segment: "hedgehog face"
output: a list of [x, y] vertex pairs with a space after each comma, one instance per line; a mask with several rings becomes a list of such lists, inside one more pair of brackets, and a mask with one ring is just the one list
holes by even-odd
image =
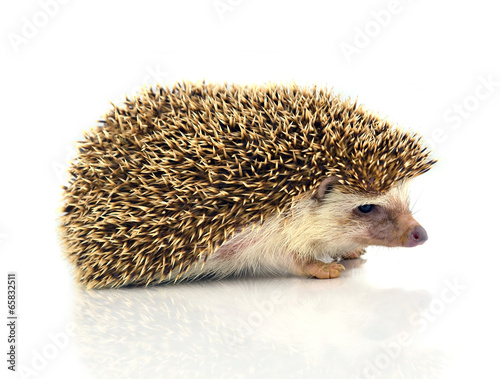
[[403, 246], [406, 247], [411, 247], [419, 245], [423, 243], [427, 240], [427, 235], [425, 229], [421, 227], [413, 217], [409, 209], [409, 204], [405, 189], [401, 188], [396, 188], [386, 195], [373, 199], [367, 200], [373, 202], [363, 204], [357, 207], [352, 210], [352, 217], [360, 228], [360, 230], [357, 240], [364, 245], [375, 245], [391, 247]]
[[345, 235], [346, 239], [353, 241], [360, 247], [364, 247], [372, 245], [391, 247], [403, 246], [411, 247], [423, 244], [427, 239], [427, 234], [425, 230], [413, 217], [409, 208], [409, 199], [407, 183], [401, 183], [381, 195], [372, 195], [357, 193], [347, 194], [337, 190], [331, 179], [327, 182], [329, 189], [325, 191], [325, 186], [319, 188], [316, 195], [324, 197], [321, 206], [325, 210], [321, 212], [327, 219], [322, 221], [332, 226], [332, 240], [338, 241], [340, 236]]

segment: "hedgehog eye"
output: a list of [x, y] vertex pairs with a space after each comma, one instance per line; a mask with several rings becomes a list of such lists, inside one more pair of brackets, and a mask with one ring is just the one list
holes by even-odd
[[368, 213], [372, 211], [374, 209], [375, 205], [373, 204], [367, 204], [365, 205], [359, 206], [358, 209], [361, 213]]

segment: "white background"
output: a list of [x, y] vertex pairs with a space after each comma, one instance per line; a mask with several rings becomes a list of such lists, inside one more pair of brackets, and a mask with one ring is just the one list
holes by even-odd
[[[18, 371], [14, 376], [6, 370], [7, 328], [0, 333], [0, 377], [72, 378], [145, 377], [243, 378], [248, 377], [429, 378], [493, 377], [498, 376], [498, 342], [499, 232], [498, 211], [500, 63], [498, 10], [493, 1], [265, 1], [261, 0], [135, 1], [31, 1], [3, 2], [0, 10], [1, 40], [0, 256], [2, 293], [6, 294], [6, 274], [11, 271], [18, 274]], [[60, 250], [55, 233], [57, 209], [67, 161], [72, 156], [72, 144], [109, 109], [109, 101], [118, 102], [145, 84], [203, 80], [246, 83], [285, 82], [325, 85], [368, 106], [402, 126], [420, 132], [432, 146], [439, 165], [414, 181], [413, 192], [417, 220], [427, 229], [430, 239], [425, 245], [412, 249], [370, 249], [364, 260], [351, 262], [341, 278], [329, 281], [294, 278], [228, 280], [222, 282], [108, 291], [85, 292], [76, 287]], [[6, 314], [6, 298], [2, 294], [1, 315]]]

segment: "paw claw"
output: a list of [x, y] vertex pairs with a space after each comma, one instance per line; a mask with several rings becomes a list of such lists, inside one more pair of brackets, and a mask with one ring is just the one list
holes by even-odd
[[345, 267], [341, 264], [335, 262], [329, 263], [315, 262], [308, 265], [307, 268], [308, 273], [313, 277], [322, 279], [335, 278], [340, 276], [341, 271], [345, 270]]

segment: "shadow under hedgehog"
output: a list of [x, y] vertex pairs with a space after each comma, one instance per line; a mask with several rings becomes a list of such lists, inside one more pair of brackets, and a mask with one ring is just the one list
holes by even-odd
[[203, 83], [180, 83], [170, 89], [162, 86], [151, 87], [109, 111], [99, 125], [90, 130], [78, 144], [78, 155], [69, 168], [70, 180], [64, 190], [59, 232], [65, 254], [74, 265], [76, 279], [88, 288], [117, 287], [193, 279], [208, 275], [217, 278], [244, 273], [256, 274], [290, 272], [315, 278], [335, 278], [344, 268], [337, 260], [359, 257], [368, 245], [413, 247], [426, 241], [427, 233], [414, 219], [409, 208], [408, 182], [428, 170], [436, 163], [418, 135], [401, 130], [376, 114], [323, 88], [272, 84], [255, 86]]

